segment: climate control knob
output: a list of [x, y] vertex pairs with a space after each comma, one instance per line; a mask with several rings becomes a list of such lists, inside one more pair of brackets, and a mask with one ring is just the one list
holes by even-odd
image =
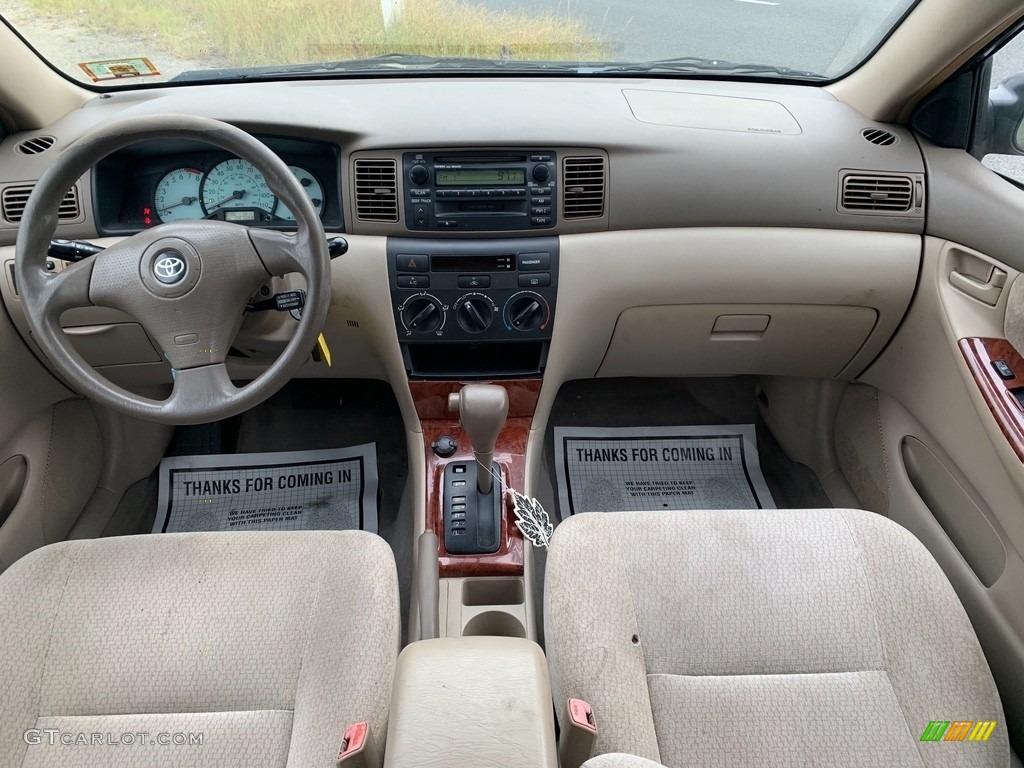
[[445, 319], [444, 306], [435, 298], [427, 294], [418, 294], [407, 299], [399, 308], [402, 323], [408, 334], [424, 334], [437, 332], [442, 328]]
[[460, 328], [469, 333], [481, 333], [489, 328], [497, 311], [495, 304], [485, 294], [471, 293], [461, 298], [455, 305], [455, 316]]
[[531, 291], [525, 291], [513, 295], [506, 303], [503, 314], [506, 327], [523, 332], [535, 331], [547, 325], [550, 313], [548, 305], [545, 299], [538, 294]]

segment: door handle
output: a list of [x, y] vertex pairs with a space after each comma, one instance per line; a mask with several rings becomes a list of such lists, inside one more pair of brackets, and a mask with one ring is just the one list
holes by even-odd
[[986, 283], [977, 278], [955, 270], [950, 273], [949, 278], [951, 284], [960, 291], [990, 306], [996, 305], [1007, 278], [1007, 272], [994, 267]]

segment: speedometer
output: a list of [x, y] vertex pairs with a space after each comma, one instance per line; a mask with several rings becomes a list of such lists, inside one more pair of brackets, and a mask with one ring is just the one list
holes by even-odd
[[[324, 194], [322, 185], [309, 171], [297, 166], [288, 166], [290, 170], [304, 189], [312, 204], [318, 216], [323, 214], [324, 207]], [[295, 217], [279, 199], [275, 212], [276, 217], [290, 221], [294, 221]]]
[[270, 213], [275, 207], [277, 200], [260, 171], [248, 161], [236, 158], [223, 161], [211, 169], [202, 185], [202, 203], [207, 216], [223, 208], [257, 208]]

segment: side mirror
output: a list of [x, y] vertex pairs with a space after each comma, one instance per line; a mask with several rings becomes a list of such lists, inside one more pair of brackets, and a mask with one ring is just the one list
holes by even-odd
[[989, 92], [988, 103], [988, 114], [981, 124], [985, 126], [984, 135], [976, 138], [975, 147], [984, 149], [983, 153], [974, 152], [979, 156], [983, 154], [1024, 155], [1024, 72], [1009, 77]]

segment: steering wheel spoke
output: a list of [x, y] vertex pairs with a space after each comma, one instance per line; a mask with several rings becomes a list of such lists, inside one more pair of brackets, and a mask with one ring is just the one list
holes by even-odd
[[225, 364], [219, 361], [213, 364], [175, 370], [172, 390], [170, 396], [164, 402], [166, 407], [182, 411], [195, 412], [211, 408], [215, 409], [229, 406], [237, 397], [241, 390], [232, 383]]
[[302, 237], [300, 233], [288, 233], [271, 230], [252, 230], [249, 234], [256, 252], [269, 273], [275, 276], [283, 276], [290, 273], [299, 273], [308, 278], [311, 267], [310, 261], [313, 256], [308, 246], [308, 238]]
[[72, 308], [92, 306], [91, 293], [93, 266], [92, 261], [84, 261], [72, 265], [59, 272], [51, 273], [40, 277], [35, 289], [44, 314], [58, 320], [61, 313]]

